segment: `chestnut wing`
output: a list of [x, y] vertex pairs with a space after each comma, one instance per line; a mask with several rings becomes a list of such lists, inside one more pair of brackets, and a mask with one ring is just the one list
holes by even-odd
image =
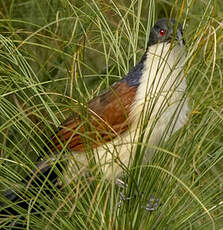
[[51, 139], [50, 148], [53, 150], [51, 151], [60, 150], [65, 146], [69, 149], [73, 151], [85, 151], [88, 145], [94, 148], [99, 146], [105, 143], [110, 141], [127, 130], [130, 124], [129, 115], [131, 108], [131, 106], [135, 98], [137, 87], [135, 86], [130, 86], [124, 81], [120, 81], [116, 83], [103, 93], [93, 99], [89, 101], [88, 106], [86, 109], [86, 114], [77, 115], [74, 117], [69, 119], [61, 125], [61, 127]]

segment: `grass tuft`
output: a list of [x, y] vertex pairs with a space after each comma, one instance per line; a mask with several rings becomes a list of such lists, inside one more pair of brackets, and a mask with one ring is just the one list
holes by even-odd
[[[1, 16], [0, 55], [0, 177], [0, 202], [6, 202], [6, 206], [0, 208], [13, 207], [17, 210], [18, 216], [10, 215], [0, 216], [0, 225], [1, 229], [40, 229], [178, 229], [190, 229], [203, 230], [212, 229], [223, 229], [223, 208], [222, 189], [223, 181], [222, 158], [223, 124], [222, 107], [223, 103], [222, 58], [222, 3], [216, 0], [200, 1], [114, 1], [86, 1], [82, 2], [65, 0], [57, 1], [45, 1], [23, 0], [21, 1], [0, 1]], [[47, 158], [48, 154], [45, 150], [50, 136], [63, 120], [78, 109], [77, 102], [83, 104], [126, 74], [141, 57], [146, 47], [151, 26], [159, 18], [172, 16], [184, 24], [187, 47], [187, 62], [185, 69], [188, 86], [187, 92], [191, 109], [189, 120], [185, 126], [166, 141], [157, 146], [150, 146], [155, 153], [153, 159], [146, 165], [135, 164], [124, 177], [128, 185], [126, 189], [106, 181], [93, 167], [87, 179], [82, 175], [77, 175], [73, 182], [59, 189], [46, 178], [42, 178], [45, 186], [40, 186], [34, 191], [28, 190], [23, 181], [26, 175], [31, 175], [39, 156]], [[28, 209], [23, 209], [16, 203], [7, 202], [3, 195], [7, 188], [19, 188], [27, 193], [20, 193], [22, 200], [28, 200]], [[56, 161], [52, 163], [52, 168], [58, 175], [62, 184], [66, 181], [56, 163], [65, 170], [64, 164], [70, 153], [64, 148], [60, 153]], [[159, 207], [153, 212], [146, 211], [146, 205], [152, 196], [159, 201]], [[144, 148], [139, 141], [136, 155], [141, 157]], [[48, 193], [53, 194], [53, 199], [49, 198]], [[122, 200], [122, 193], [128, 199]], [[135, 158], [136, 163], [141, 159]]]

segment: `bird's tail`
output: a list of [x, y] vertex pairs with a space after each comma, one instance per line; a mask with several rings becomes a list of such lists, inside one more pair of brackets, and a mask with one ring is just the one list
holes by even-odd
[[43, 189], [44, 193], [50, 197], [52, 197], [52, 188], [59, 187], [57, 170], [61, 171], [62, 167], [55, 157], [50, 157], [48, 160], [42, 161], [38, 164], [36, 170], [33, 171], [32, 175], [26, 176], [24, 180], [22, 181], [24, 185], [25, 189], [19, 189], [19, 186], [15, 186], [11, 189], [7, 190], [4, 195], [0, 202], [0, 218], [2, 218], [11, 215], [18, 215], [18, 208], [28, 210], [30, 203], [30, 199], [36, 195], [40, 189]]

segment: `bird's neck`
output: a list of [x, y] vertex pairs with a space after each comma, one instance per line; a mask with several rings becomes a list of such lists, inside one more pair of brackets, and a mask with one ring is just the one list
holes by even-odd
[[137, 92], [141, 97], [145, 98], [146, 96], [150, 96], [154, 97], [158, 94], [166, 94], [166, 91], [174, 90], [182, 80], [183, 74], [183, 66], [185, 58], [185, 51], [184, 46], [177, 45], [171, 48], [171, 43], [160, 43], [162, 44], [157, 44], [149, 47], [146, 53], [146, 57], [143, 64], [143, 68], [142, 75], [140, 79], [140, 83]]
[[177, 91], [184, 91], [186, 86], [185, 81], [183, 77], [183, 66], [185, 58], [185, 51], [184, 46], [177, 45], [171, 48], [171, 43], [160, 43], [149, 47], [147, 50], [145, 60], [144, 58], [143, 64], [142, 75], [140, 76], [139, 83], [132, 111], [133, 111], [134, 117], [138, 116], [145, 107], [145, 104], [150, 103], [150, 107], [154, 107], [154, 104], [158, 104], [155, 106], [159, 106], [165, 98], [169, 102], [174, 99], [173, 94]]

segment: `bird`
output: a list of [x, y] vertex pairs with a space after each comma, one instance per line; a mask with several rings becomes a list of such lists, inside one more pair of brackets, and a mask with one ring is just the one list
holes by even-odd
[[[151, 151], [151, 146], [155, 146], [164, 138], [165, 140], [185, 125], [188, 119], [189, 108], [189, 104], [187, 96], [187, 84], [184, 70], [184, 66], [186, 62], [186, 51], [182, 25], [174, 19], [166, 18], [162, 18], [157, 21], [151, 29], [148, 42], [147, 47], [139, 62], [122, 78], [81, 107], [84, 113], [78, 112], [61, 124], [57, 130], [50, 138], [46, 151], [53, 154], [57, 154], [67, 148], [69, 153], [67, 169], [64, 176], [68, 182], [75, 180], [76, 175], [84, 174], [88, 172], [90, 163], [94, 161], [102, 173], [104, 178], [110, 180], [120, 177], [131, 165], [134, 159], [137, 147], [139, 143], [146, 147], [142, 162], [146, 164], [153, 156], [153, 151]], [[50, 168], [49, 164], [45, 161], [41, 161], [34, 173], [38, 179], [38, 172], [48, 173]], [[12, 201], [18, 198], [14, 191], [7, 191], [6, 197]], [[57, 176], [54, 172], [52, 179]], [[55, 156], [50, 158], [55, 161]]]
[[[185, 62], [185, 47], [183, 37], [183, 30], [181, 24], [177, 24], [176, 20], [164, 18], [157, 21], [151, 30], [146, 51], [137, 65], [125, 76], [99, 95], [88, 102], [87, 109], [87, 122], [77, 116], [66, 121], [61, 128], [52, 139], [54, 149], [61, 150], [65, 144], [71, 152], [74, 160], [69, 161], [68, 172], [71, 172], [68, 177], [71, 178], [81, 171], [87, 171], [90, 159], [85, 153], [89, 145], [94, 149], [91, 156], [99, 166], [106, 179], [117, 178], [129, 166], [134, 158], [134, 152], [140, 137], [140, 128], [144, 122], [145, 128], [142, 143], [145, 143], [148, 138], [147, 144], [156, 145], [167, 131], [166, 138], [183, 126], [186, 122], [189, 109], [188, 105], [188, 101], [184, 101], [186, 86], [186, 81], [183, 70], [183, 66]], [[150, 159], [152, 154], [145, 154], [143, 162], [145, 162]]]

